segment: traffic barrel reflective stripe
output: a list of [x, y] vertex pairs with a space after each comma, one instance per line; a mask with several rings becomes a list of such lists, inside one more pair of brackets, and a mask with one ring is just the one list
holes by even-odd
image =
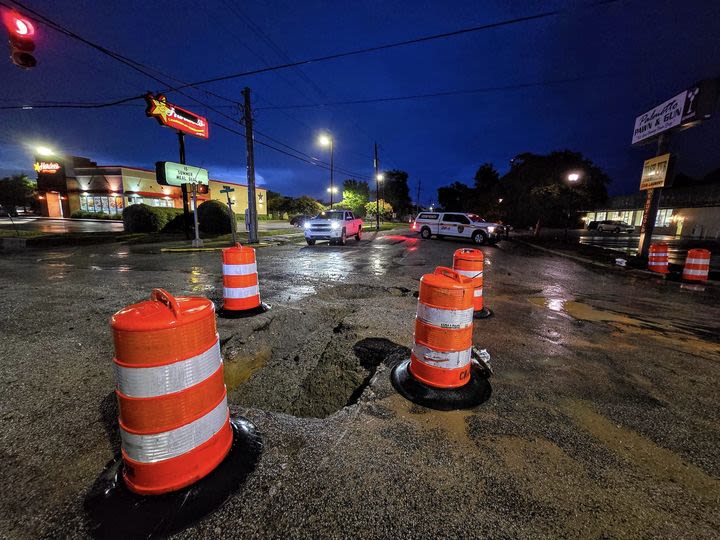
[[669, 273], [668, 264], [668, 245], [663, 243], [656, 244], [651, 244], [648, 259], [648, 269], [654, 272], [665, 274]]
[[433, 274], [426, 274], [421, 278], [417, 312], [415, 324], [414, 345], [411, 354], [409, 370], [412, 376], [426, 385], [437, 388], [459, 388], [469, 381], [471, 358], [473, 322], [473, 281], [448, 268], [438, 267]]
[[469, 248], [463, 248], [455, 251], [453, 258], [453, 270], [461, 275], [473, 280], [475, 289], [473, 306], [475, 312], [479, 312], [483, 311], [484, 305], [483, 291], [484, 277], [484, 255], [481, 250]]
[[709, 275], [711, 252], [704, 249], [691, 249], [688, 253], [685, 261], [682, 278], [686, 280], [695, 281], [706, 281]]
[[129, 306], [115, 314], [111, 320], [116, 348], [114, 360], [117, 379], [116, 394], [120, 409], [119, 419], [125, 482], [132, 491], [145, 495], [156, 495], [188, 486], [211, 472], [226, 456], [232, 443], [233, 433], [230, 423], [219, 341], [215, 325], [214, 305], [208, 299], [197, 297], [173, 297], [163, 289], [153, 289], [150, 300]]
[[257, 308], [261, 306], [255, 252], [254, 248], [238, 245], [222, 250], [223, 264], [223, 312], [229, 313], [234, 312], [240, 312]]

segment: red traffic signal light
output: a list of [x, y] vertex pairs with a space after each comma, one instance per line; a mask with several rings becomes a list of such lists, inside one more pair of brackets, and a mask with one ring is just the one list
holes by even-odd
[[206, 184], [197, 184], [197, 193], [200, 194], [207, 194], [209, 191], [209, 186]]
[[3, 11], [2, 18], [9, 34], [10, 53], [10, 57], [14, 64], [19, 67], [27, 69], [37, 66], [37, 61], [31, 53], [35, 50], [35, 44], [34, 40], [35, 30], [34, 24], [28, 19], [12, 11]]

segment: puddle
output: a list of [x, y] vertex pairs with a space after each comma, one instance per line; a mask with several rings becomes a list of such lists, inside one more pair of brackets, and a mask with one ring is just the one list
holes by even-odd
[[637, 335], [646, 335], [664, 343], [670, 349], [685, 349], [697, 355], [705, 354], [716, 355], [720, 353], [719, 336], [717, 329], [704, 326], [677, 321], [672, 322], [651, 320], [631, 316], [623, 313], [597, 308], [582, 302], [563, 298], [543, 297], [532, 297], [528, 299], [533, 305], [545, 308], [553, 312], [567, 315], [579, 321], [608, 323], [622, 333]]
[[224, 379], [228, 392], [232, 391], [249, 380], [253, 374], [263, 368], [271, 357], [272, 351], [270, 346], [262, 347], [250, 354], [244, 355], [236, 355], [230, 360], [224, 362]]

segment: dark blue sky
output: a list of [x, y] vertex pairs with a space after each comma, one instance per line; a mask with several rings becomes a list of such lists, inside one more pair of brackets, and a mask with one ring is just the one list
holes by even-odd
[[[611, 193], [629, 193], [637, 189], [643, 160], [654, 154], [654, 147], [630, 148], [634, 117], [699, 80], [720, 75], [720, 1], [627, 0], [592, 8], [589, 1], [424, 1], [358, 0], [353, 2], [309, 0], [108, 1], [92, 0], [26, 0], [27, 4], [87, 38], [186, 82], [286, 62], [277, 51], [250, 29], [254, 23], [291, 59], [298, 60], [558, 9], [567, 11], [559, 16], [476, 33], [212, 84], [207, 89], [239, 100], [243, 86], [251, 86], [256, 107], [313, 104], [574, 79], [578, 80], [519, 89], [405, 101], [285, 110], [257, 110], [256, 129], [313, 156], [327, 160], [327, 152], [316, 145], [316, 136], [324, 127], [335, 133], [337, 166], [371, 176], [373, 141], [381, 145], [381, 167], [408, 170], [413, 197], [417, 180], [422, 179], [424, 204], [436, 199], [436, 187], [456, 180], [470, 182], [478, 165], [490, 161], [503, 173], [514, 155], [527, 151], [541, 153], [567, 148], [584, 152], [612, 177]], [[145, 116], [139, 101], [134, 105], [98, 110], [0, 111], [0, 175], [32, 170], [32, 147], [39, 142], [66, 153], [86, 156], [101, 163], [152, 167], [156, 160], [177, 160], [176, 137]], [[103, 101], [161, 89], [159, 84], [99, 53], [52, 30], [38, 26], [37, 69], [22, 72], [0, 54], [0, 101], [7, 105], [27, 101]], [[286, 194], [322, 196], [328, 184], [328, 171], [257, 146], [256, 161], [258, 176], [269, 188]], [[242, 181], [245, 177], [245, 140], [212, 127], [209, 141], [188, 138], [188, 163], [209, 168], [212, 177]], [[720, 166], [720, 118], [674, 136], [670, 148], [679, 155], [679, 170], [698, 177]], [[169, 100], [212, 118], [216, 114], [176, 93]], [[191, 90], [197, 98], [225, 107], [224, 102]], [[348, 176], [337, 172], [339, 182]]]

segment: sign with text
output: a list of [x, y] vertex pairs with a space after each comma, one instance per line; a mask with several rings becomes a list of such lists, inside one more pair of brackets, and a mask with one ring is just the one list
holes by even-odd
[[156, 163], [156, 172], [157, 182], [162, 185], [177, 186], [181, 186], [184, 184], [194, 184], [209, 185], [209, 172], [205, 169], [178, 163], [161, 161]]
[[55, 174], [62, 170], [62, 166], [59, 162], [54, 162], [39, 161], [39, 160], [35, 162], [33, 167], [36, 172], [40, 174]]
[[670, 168], [671, 154], [668, 153], [645, 161], [641, 178], [640, 190], [646, 190], [665, 187], [668, 177]]
[[636, 144], [640, 142], [660, 134], [681, 124], [687, 94], [686, 90], [679, 94], [641, 115], [636, 118], [635, 123], [632, 140], [632, 144]]
[[146, 115], [156, 119], [161, 125], [169, 127], [191, 135], [206, 139], [209, 137], [209, 126], [206, 118], [193, 113], [168, 102], [165, 96], [161, 94], [155, 96], [149, 92], [145, 97], [147, 105]]

